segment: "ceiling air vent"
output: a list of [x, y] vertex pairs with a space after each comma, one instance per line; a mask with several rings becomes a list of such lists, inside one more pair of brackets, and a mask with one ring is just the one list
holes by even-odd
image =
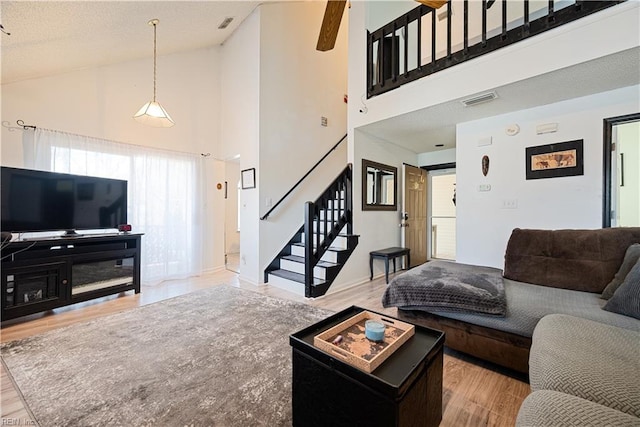
[[486, 102], [491, 101], [498, 98], [498, 94], [494, 91], [482, 94], [460, 101], [465, 107], [474, 106]]
[[223, 21], [218, 27], [218, 29], [223, 29], [227, 28], [234, 18], [232, 17], [226, 17]]

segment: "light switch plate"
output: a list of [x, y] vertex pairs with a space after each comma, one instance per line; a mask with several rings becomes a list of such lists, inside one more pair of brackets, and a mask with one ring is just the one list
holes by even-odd
[[485, 146], [492, 145], [492, 137], [490, 136], [488, 137], [482, 138], [478, 140], [477, 145], [478, 146]]

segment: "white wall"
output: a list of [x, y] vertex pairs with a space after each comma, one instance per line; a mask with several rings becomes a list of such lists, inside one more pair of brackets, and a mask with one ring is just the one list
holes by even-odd
[[[221, 111], [221, 138], [220, 157], [228, 159], [240, 154], [240, 169], [256, 168], [256, 181], [259, 189], [261, 182], [260, 171], [258, 167], [260, 153], [259, 136], [260, 110], [259, 111], [260, 69], [260, 8], [257, 8], [240, 26], [222, 46], [221, 63], [221, 95], [224, 102]], [[241, 205], [240, 220], [241, 225], [240, 244], [240, 278], [256, 283], [258, 278], [258, 256], [259, 246], [256, 236], [260, 236], [257, 215], [259, 205], [258, 188], [240, 190]]]
[[[348, 21], [345, 16], [341, 24], [335, 48], [326, 52], [317, 51], [315, 47], [325, 8], [325, 2], [293, 2], [261, 5], [260, 92], [260, 124], [259, 205], [255, 215], [262, 216], [336, 143], [346, 134], [346, 106], [343, 96], [347, 94], [347, 41]], [[260, 221], [259, 282], [263, 281], [262, 272], [304, 222], [304, 202], [315, 200], [347, 164], [345, 141], [304, 182], [266, 221]], [[322, 115], [328, 118], [328, 126], [324, 127], [320, 124]]]
[[[256, 168], [256, 188], [241, 190], [240, 278], [253, 283], [262, 283], [264, 270], [302, 224], [304, 201], [316, 199], [347, 162], [345, 142], [265, 221], [258, 220], [346, 133], [346, 105], [343, 98], [346, 93], [347, 47], [347, 19], [343, 20], [335, 49], [319, 53], [315, 48], [325, 6], [322, 2], [292, 2], [260, 5], [242, 24], [222, 48], [222, 97], [226, 101], [222, 109], [221, 158], [227, 158], [240, 154], [240, 169]], [[320, 116], [328, 117], [328, 127], [320, 126]]]
[[[369, 252], [388, 247], [400, 245], [400, 215], [402, 203], [402, 163], [416, 165], [417, 155], [410, 151], [355, 129], [354, 133], [353, 204], [353, 232], [360, 236], [358, 245], [334, 283], [327, 293], [333, 293], [369, 279]], [[362, 211], [362, 190], [361, 186], [362, 164], [362, 158], [396, 167], [398, 171], [398, 184], [397, 188], [398, 208], [394, 211]], [[383, 263], [374, 261], [374, 277], [384, 273]]]
[[[157, 99], [165, 107], [176, 123], [175, 127], [162, 129], [145, 126], [133, 120], [132, 116], [153, 94], [152, 77], [153, 63], [151, 58], [2, 85], [2, 120], [14, 124], [18, 118], [40, 127], [145, 146], [195, 153], [214, 153], [218, 148], [220, 125], [220, 49], [216, 47], [158, 57], [158, 86]], [[203, 268], [208, 269], [223, 267], [223, 223], [220, 208], [222, 199], [209, 187], [219, 180], [220, 164], [211, 158], [204, 161], [205, 169], [205, 248], [203, 256]], [[2, 126], [1, 164], [7, 166], [24, 167], [21, 142], [22, 130], [12, 131]]]
[[[165, 107], [176, 123], [173, 128], [153, 128], [139, 123], [131, 118], [143, 104], [151, 99], [153, 94], [153, 65], [151, 58], [2, 85], [2, 120], [14, 124], [17, 119], [41, 127], [134, 144], [196, 153], [209, 152], [216, 148], [219, 134], [219, 48], [201, 50], [158, 57], [158, 101]], [[5, 165], [22, 166], [21, 132], [12, 132], [2, 127], [2, 160]]]
[[[561, 229], [566, 228], [600, 228], [602, 223], [603, 169], [603, 119], [640, 111], [637, 86], [626, 88], [457, 125], [456, 159], [457, 165], [457, 262], [502, 268], [507, 241], [513, 228]], [[578, 139], [584, 139], [584, 175], [580, 176], [525, 180], [525, 148]], [[558, 131], [554, 133], [537, 135], [535, 125], [558, 122]], [[490, 157], [490, 169], [486, 178], [481, 173], [481, 159], [484, 154]], [[516, 122], [522, 130], [515, 136], [506, 136], [505, 127]], [[493, 139], [492, 145], [477, 147], [478, 140], [489, 136]], [[513, 201], [518, 206], [514, 209], [503, 208], [505, 201]], [[479, 191], [478, 185], [489, 184], [491, 191]]]
[[418, 166], [422, 167], [423, 166], [438, 165], [450, 163], [455, 163], [456, 159], [455, 154], [455, 147], [450, 149], [440, 150], [431, 152], [427, 152], [418, 154]]

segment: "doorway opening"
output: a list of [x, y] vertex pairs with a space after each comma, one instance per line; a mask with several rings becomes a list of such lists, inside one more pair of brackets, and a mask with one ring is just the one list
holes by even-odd
[[225, 161], [225, 268], [236, 273], [240, 273], [240, 205], [241, 201], [240, 182], [240, 159], [239, 157]]
[[640, 113], [604, 119], [604, 170], [603, 227], [640, 227]]
[[455, 168], [448, 168], [437, 170], [429, 170], [427, 175], [428, 185], [428, 226], [429, 234], [428, 238], [429, 250], [429, 258], [433, 259], [456, 260], [456, 172]]

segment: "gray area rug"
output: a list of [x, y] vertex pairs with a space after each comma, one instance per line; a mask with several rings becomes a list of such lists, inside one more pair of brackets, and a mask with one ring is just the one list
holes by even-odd
[[4, 344], [1, 348], [2, 357], [40, 426], [276, 426], [291, 425], [291, 348], [288, 341], [289, 335], [328, 316], [330, 312], [306, 305], [264, 296], [250, 291], [224, 286], [219, 286], [91, 321]]

